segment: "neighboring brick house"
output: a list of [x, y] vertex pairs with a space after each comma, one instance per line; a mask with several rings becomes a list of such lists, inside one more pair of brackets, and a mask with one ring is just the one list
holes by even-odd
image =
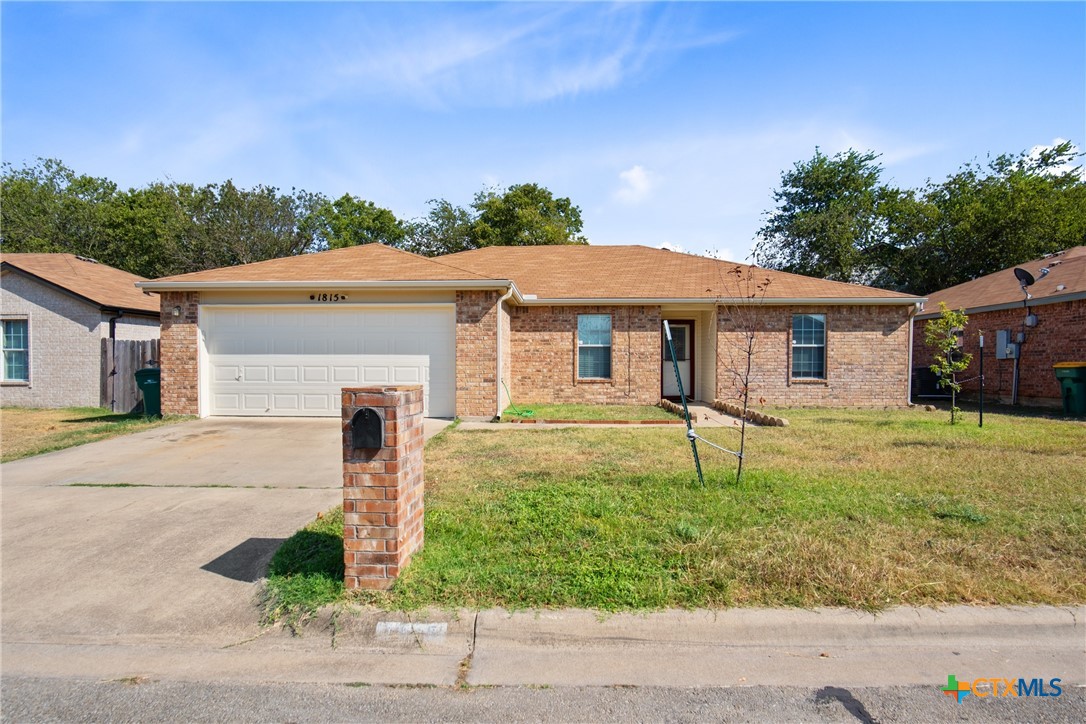
[[162, 294], [163, 411], [204, 415], [339, 415], [339, 388], [371, 384], [423, 382], [427, 415], [492, 418], [510, 401], [652, 404], [677, 392], [672, 362], [664, 355], [662, 322], [667, 319], [674, 330], [684, 386], [692, 398], [726, 398], [735, 391], [732, 370], [742, 365], [734, 341], [744, 328], [756, 330], [752, 392], [772, 405], [893, 407], [908, 405], [911, 318], [923, 300], [910, 295], [754, 268], [756, 282], [769, 282], [762, 293], [744, 288], [749, 266], [639, 246], [490, 247], [431, 259], [374, 244], [159, 279], [139, 285]]
[[[1015, 349], [999, 348], [1001, 330], [1009, 343], [1017, 346], [1017, 402], [1030, 405], [1061, 406], [1061, 389], [1052, 367], [1057, 362], [1086, 362], [1086, 246], [1079, 246], [1018, 266], [1036, 278], [1035, 284], [1026, 288], [1031, 298], [1027, 300], [1012, 267], [932, 294], [916, 318], [914, 338], [914, 364], [920, 367], [931, 363], [932, 351], [924, 344], [924, 331], [927, 321], [939, 315], [939, 302], [945, 302], [952, 310], [964, 310], [968, 316], [963, 348], [974, 355], [962, 390], [973, 396], [979, 391], [979, 334], [984, 333], [985, 397], [1011, 403], [1015, 390]], [[1019, 334], [1023, 341], [1017, 344]]]
[[0, 402], [3, 406], [39, 407], [98, 406], [103, 398], [102, 340], [153, 340], [159, 337], [159, 295], [140, 291], [135, 284], [146, 279], [72, 254], [0, 254], [0, 319], [2, 323], [3, 363]]

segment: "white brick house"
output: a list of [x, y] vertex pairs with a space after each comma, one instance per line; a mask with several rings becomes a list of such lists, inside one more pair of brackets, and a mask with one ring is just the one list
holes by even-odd
[[144, 278], [70, 254], [3, 254], [0, 258], [0, 321], [2, 325], [3, 360], [0, 399], [0, 406], [40, 407], [99, 406], [102, 393], [102, 339], [151, 340], [159, 337], [159, 295], [140, 291], [134, 285]]

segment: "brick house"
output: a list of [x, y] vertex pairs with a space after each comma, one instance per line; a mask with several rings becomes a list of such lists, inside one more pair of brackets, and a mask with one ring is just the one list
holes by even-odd
[[[931, 294], [921, 313], [916, 316], [913, 357], [918, 368], [931, 363], [932, 353], [924, 344], [924, 329], [928, 320], [938, 317], [940, 301], [955, 310], [963, 309], [969, 317], [964, 337], [964, 350], [975, 356], [965, 377], [979, 376], [979, 334], [984, 333], [985, 394], [987, 398], [1011, 403], [1015, 389], [1015, 351], [1018, 356], [1018, 403], [1046, 406], [1061, 406], [1060, 385], [1052, 370], [1055, 362], [1086, 362], [1086, 246], [1079, 246], [1019, 266], [1035, 278], [1036, 282], [1027, 288], [1031, 298], [1027, 300], [1013, 267]], [[963, 384], [963, 392], [974, 395], [979, 389], [979, 380], [971, 379]], [[1007, 342], [1000, 346], [1001, 336]], [[1042, 277], [1041, 269], [1049, 270]]]
[[13, 253], [0, 255], [0, 317], [3, 347], [3, 377], [0, 386], [0, 405], [39, 407], [98, 406], [103, 398], [103, 384], [110, 383], [102, 377], [103, 340], [153, 340], [158, 338], [160, 306], [157, 294], [141, 292], [134, 285], [146, 279], [72, 254]]
[[[737, 335], [749, 327], [757, 333], [752, 392], [773, 405], [900, 407], [908, 404], [911, 319], [922, 299], [910, 295], [748, 267], [735, 263], [637, 246], [490, 247], [431, 259], [373, 244], [153, 280], [139, 285], [162, 295], [163, 411], [204, 415], [339, 415], [339, 388], [382, 383], [423, 383], [426, 414], [439, 417], [492, 418], [510, 401], [651, 404], [678, 393], [672, 363], [663, 352], [662, 322], [670, 321], [684, 385], [692, 397], [709, 400], [731, 395]], [[765, 290], [746, 289], [747, 271]]]

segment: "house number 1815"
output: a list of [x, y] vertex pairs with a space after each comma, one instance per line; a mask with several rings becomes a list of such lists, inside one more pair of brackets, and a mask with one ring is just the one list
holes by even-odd
[[319, 302], [338, 302], [347, 300], [347, 295], [338, 293], [315, 293], [309, 295], [309, 300]]

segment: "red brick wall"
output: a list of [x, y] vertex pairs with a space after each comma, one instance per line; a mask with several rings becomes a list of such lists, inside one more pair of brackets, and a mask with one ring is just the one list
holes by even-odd
[[[745, 356], [741, 351], [743, 336], [740, 330], [752, 326], [756, 334], [751, 380], [751, 399], [765, 398], [767, 405], [846, 407], [892, 407], [908, 405], [908, 340], [911, 306], [763, 306], [739, 308], [720, 306], [717, 318], [718, 389], [721, 399], [730, 400], [736, 398], [737, 386], [731, 370], [745, 367]], [[826, 380], [791, 380], [791, 333], [792, 315], [801, 314], [825, 314], [827, 327]]]
[[[163, 292], [160, 297], [161, 321], [160, 341], [162, 410], [164, 414], [199, 415], [198, 334], [198, 314], [199, 292]], [[173, 311], [176, 306], [181, 306], [181, 315], [175, 318]]]
[[[1060, 385], [1053, 372], [1053, 364], [1066, 361], [1086, 361], [1086, 299], [1031, 307], [1030, 311], [1038, 317], [1038, 325], [1028, 329], [1024, 325], [1026, 313], [1022, 307], [1005, 310], [971, 314], [966, 328], [964, 349], [974, 355], [970, 368], [959, 377], [979, 376], [979, 334], [983, 330], [985, 338], [985, 395], [1008, 402], [1012, 399], [1014, 359], [996, 359], [996, 332], [1001, 329], [1010, 330], [1012, 342], [1019, 331], [1025, 332], [1025, 341], [1021, 346], [1019, 381], [1019, 400], [1026, 404], [1061, 405]], [[921, 320], [916, 323], [914, 339], [914, 366], [928, 366], [932, 359], [932, 350], [924, 344], [924, 330], [928, 320]], [[963, 392], [974, 395], [979, 389], [979, 379], [963, 383]]]
[[[511, 308], [510, 328], [511, 371], [509, 385], [515, 402], [546, 403], [656, 404], [660, 398], [660, 308], [656, 306], [526, 306]], [[612, 379], [605, 381], [578, 380], [576, 370], [577, 336], [577, 318], [578, 314], [612, 314]]]
[[459, 417], [478, 417], [493, 418], [497, 413], [497, 336], [498, 314], [497, 303], [499, 296], [498, 291], [457, 291], [456, 296], [456, 410]]
[[[342, 394], [344, 543], [345, 585], [348, 589], [385, 589], [391, 585], [424, 541], [423, 514], [424, 475], [423, 458], [423, 391], [421, 385], [407, 386], [345, 389]], [[353, 449], [351, 423], [354, 413], [363, 407], [375, 409], [384, 424], [384, 448], [370, 450]]]

